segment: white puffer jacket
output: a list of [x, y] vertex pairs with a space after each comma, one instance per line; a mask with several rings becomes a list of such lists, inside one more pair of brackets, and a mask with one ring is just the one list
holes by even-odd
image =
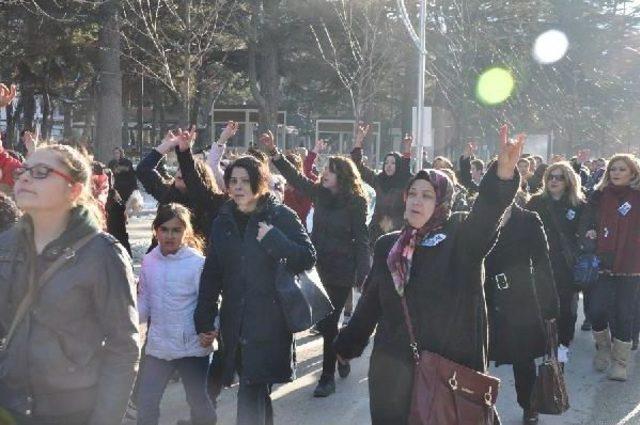
[[188, 357], [200, 357], [209, 355], [213, 349], [200, 347], [193, 317], [197, 302], [200, 278], [205, 259], [198, 251], [189, 247], [183, 247], [175, 254], [165, 256], [161, 253], [160, 248], [156, 247], [144, 257], [141, 267], [138, 300], [140, 322], [145, 323], [150, 319], [150, 326], [147, 336], [146, 354], [165, 360], [171, 360]]

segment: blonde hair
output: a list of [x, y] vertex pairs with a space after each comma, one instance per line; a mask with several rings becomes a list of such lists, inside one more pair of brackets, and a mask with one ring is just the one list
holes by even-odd
[[453, 169], [453, 165], [451, 161], [447, 158], [443, 156], [438, 156], [434, 158], [433, 163], [433, 167], [435, 168], [436, 161], [439, 161], [443, 163], [445, 168]]
[[51, 152], [65, 169], [72, 181], [82, 185], [82, 189], [78, 198], [75, 202], [75, 205], [80, 205], [86, 208], [89, 212], [91, 217], [99, 228], [105, 228], [105, 218], [101, 209], [92, 193], [91, 186], [92, 168], [87, 158], [78, 150], [69, 145], [52, 145], [39, 148], [38, 151]]
[[568, 161], [561, 161], [550, 165], [546, 170], [544, 174], [541, 191], [545, 197], [549, 197], [550, 195], [548, 191], [547, 182], [551, 173], [556, 170], [561, 170], [566, 184], [565, 193], [571, 205], [575, 207], [582, 203], [584, 200], [584, 196], [580, 179]]
[[610, 171], [613, 164], [618, 161], [623, 161], [630, 169], [633, 176], [629, 185], [633, 190], [640, 190], [640, 165], [637, 158], [630, 154], [615, 154], [607, 161], [606, 170], [600, 183], [596, 186], [596, 190], [601, 191], [610, 184]]

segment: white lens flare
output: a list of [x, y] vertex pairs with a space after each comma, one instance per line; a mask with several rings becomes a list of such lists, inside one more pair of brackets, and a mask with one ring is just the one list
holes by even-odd
[[534, 43], [533, 52], [534, 59], [541, 64], [552, 64], [562, 59], [565, 55], [569, 47], [569, 41], [566, 35], [562, 32], [558, 30], [549, 30], [538, 36]]

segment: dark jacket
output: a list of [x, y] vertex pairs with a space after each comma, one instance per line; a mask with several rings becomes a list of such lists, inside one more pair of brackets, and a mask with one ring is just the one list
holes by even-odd
[[[556, 285], [558, 291], [573, 290], [573, 265], [569, 263], [566, 253], [575, 258], [579, 251], [579, 247], [577, 235], [580, 220], [584, 207], [583, 203], [574, 208], [566, 198], [556, 201], [543, 193], [532, 197], [525, 208], [538, 213], [544, 225], [549, 245], [549, 253]], [[560, 234], [562, 234], [567, 243], [563, 244]]]
[[108, 168], [111, 169], [114, 175], [114, 187], [121, 196], [125, 203], [128, 199], [133, 191], [137, 189], [137, 180], [135, 171], [132, 162], [126, 158], [122, 158], [119, 160], [112, 159], [108, 164]]
[[129, 237], [126, 226], [127, 224], [126, 207], [125, 203], [118, 192], [114, 189], [110, 189], [105, 207], [107, 232], [116, 238], [123, 246], [130, 256], [132, 255], [129, 239]]
[[360, 285], [368, 273], [370, 265], [369, 252], [369, 237], [366, 225], [367, 203], [365, 198], [332, 194], [329, 190], [316, 183], [299, 173], [291, 163], [283, 156], [273, 161], [288, 183], [304, 193], [314, 201], [313, 227], [311, 239], [317, 252], [318, 264], [318, 271], [324, 285], [335, 286], [349, 286]]
[[[480, 194], [471, 212], [454, 214], [439, 233], [446, 235], [446, 239], [432, 247], [419, 245], [414, 252], [410, 278], [405, 291], [419, 350], [428, 350], [479, 371], [486, 371], [488, 332], [483, 283], [483, 260], [494, 244], [502, 214], [513, 199], [519, 184], [517, 175], [512, 181], [500, 181], [493, 167], [481, 182]], [[396, 290], [386, 262], [389, 251], [400, 235], [396, 232], [381, 237], [376, 244], [373, 267], [367, 279], [362, 297], [347, 327], [341, 331], [335, 343], [336, 352], [346, 359], [361, 355], [373, 330], [377, 326], [369, 375], [373, 423], [385, 423], [378, 415], [396, 418], [406, 418], [412, 377], [411, 373], [398, 373], [413, 369], [413, 361], [399, 296]], [[391, 408], [397, 412], [390, 416], [379, 410], [378, 400], [388, 400], [389, 388], [408, 402]]]
[[215, 192], [204, 187], [201, 176], [198, 175], [191, 152], [180, 152], [176, 149], [181, 172], [187, 189], [186, 193], [180, 192], [171, 181], [165, 180], [157, 170], [158, 165], [163, 158], [162, 154], [154, 149], [138, 164], [136, 171], [138, 178], [147, 192], [157, 200], [160, 205], [171, 203], [179, 203], [189, 208], [192, 213], [192, 224], [195, 232], [204, 239], [208, 241], [211, 224], [221, 206], [229, 198], [226, 194]]
[[370, 241], [372, 246], [380, 235], [401, 229], [404, 223], [404, 190], [411, 176], [410, 169], [410, 158], [401, 155], [397, 153], [392, 153], [396, 160], [396, 173], [390, 177], [383, 172], [377, 173], [366, 165], [362, 159], [362, 148], [354, 148], [351, 153], [351, 157], [358, 169], [364, 182], [376, 190], [376, 200], [374, 212], [370, 224]]
[[[304, 227], [294, 212], [268, 195], [259, 205], [257, 211], [250, 216], [244, 235], [240, 235], [234, 213], [235, 203], [230, 201], [224, 205], [213, 224], [208, 252], [201, 279], [198, 304], [194, 315], [197, 333], [213, 331], [215, 317], [220, 315], [222, 348], [223, 378], [224, 385], [231, 385], [235, 371], [239, 371], [240, 379], [249, 384], [290, 382], [293, 378], [292, 335], [287, 329], [282, 310], [276, 295], [275, 280], [278, 263], [281, 259], [286, 259], [288, 269], [294, 273], [309, 269], [315, 264], [315, 252]], [[271, 224], [275, 227], [259, 242], [256, 238], [260, 220]], [[222, 295], [222, 305], [218, 311], [218, 298]]]
[[544, 355], [546, 347], [545, 341], [544, 319], [553, 319], [559, 317], [559, 303], [548, 253], [547, 239], [542, 222], [537, 213], [524, 210], [517, 206], [513, 206], [510, 219], [501, 230], [497, 243], [485, 260], [485, 290], [490, 330], [489, 335], [490, 346], [489, 358], [499, 364], [530, 360]]
[[[22, 413], [31, 410], [37, 416], [66, 415], [83, 412], [92, 412], [89, 424], [111, 425], [119, 424], [123, 417], [139, 360], [139, 341], [134, 278], [129, 256], [114, 238], [102, 232], [79, 250], [41, 289], [28, 315], [19, 326], [0, 367], [0, 405]], [[80, 207], [74, 211], [67, 229], [60, 238], [48, 245], [40, 256], [29, 254], [26, 226], [16, 226], [0, 235], [0, 334], [5, 335], [15, 314], [17, 306], [25, 295], [28, 269], [33, 266], [38, 276], [59, 256], [64, 254], [63, 249], [97, 228], [87, 225], [85, 210]]]

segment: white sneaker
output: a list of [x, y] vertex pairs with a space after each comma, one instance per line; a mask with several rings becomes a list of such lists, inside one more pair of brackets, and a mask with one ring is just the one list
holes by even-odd
[[562, 363], [567, 363], [569, 359], [569, 348], [561, 344], [560, 344], [557, 351], [558, 352], [557, 357], [558, 357], [558, 361]]

